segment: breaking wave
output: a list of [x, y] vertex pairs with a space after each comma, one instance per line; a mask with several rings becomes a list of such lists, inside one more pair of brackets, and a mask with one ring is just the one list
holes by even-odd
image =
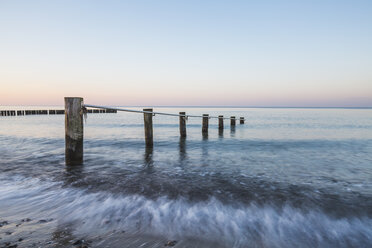
[[53, 182], [37, 179], [17, 176], [6, 178], [0, 178], [0, 190], [1, 216], [15, 220], [30, 216], [34, 218], [50, 218], [57, 226], [64, 223], [73, 225], [75, 232], [88, 234], [103, 233], [112, 230], [122, 230], [128, 233], [139, 234], [148, 234], [177, 239], [186, 239], [190, 237], [202, 240], [217, 242], [227, 247], [367, 247], [372, 245], [372, 219], [367, 216], [350, 216], [343, 218], [338, 218], [330, 216], [320, 210], [296, 208], [290, 205], [286, 205], [278, 207], [274, 203], [262, 205], [252, 203], [248, 205], [238, 204], [234, 205], [225, 204], [213, 197], [205, 201], [191, 202], [184, 198], [172, 199], [165, 197], [151, 199], [135, 194], [131, 195], [115, 194], [104, 192], [92, 193], [85, 190], [69, 187], [63, 187], [62, 183]]

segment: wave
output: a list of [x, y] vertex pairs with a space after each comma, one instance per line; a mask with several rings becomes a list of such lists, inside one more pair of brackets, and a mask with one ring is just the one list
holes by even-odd
[[205, 201], [197, 202], [191, 202], [183, 198], [173, 199], [162, 197], [151, 199], [135, 194], [131, 195], [115, 194], [105, 192], [91, 193], [84, 190], [68, 187], [63, 187], [62, 183], [46, 181], [18, 176], [19, 177], [0, 178], [0, 215], [16, 220], [31, 216], [35, 218], [53, 218], [58, 225], [65, 223], [74, 225], [75, 232], [88, 234], [103, 233], [112, 230], [124, 230], [129, 233], [164, 236], [179, 239], [196, 238], [202, 240], [217, 242], [227, 247], [367, 247], [372, 245], [372, 219], [366, 216], [337, 218], [329, 216], [324, 212], [312, 209], [300, 209], [289, 205], [279, 206], [267, 204], [263, 206], [253, 203], [246, 205], [235, 205], [225, 204], [213, 197]]

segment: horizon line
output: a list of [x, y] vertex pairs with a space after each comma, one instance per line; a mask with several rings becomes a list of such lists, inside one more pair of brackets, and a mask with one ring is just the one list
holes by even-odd
[[[229, 106], [213, 105], [98, 105], [96, 106], [119, 107], [150, 107], [171, 108], [182, 108], [180, 107], [187, 108], [273, 108], [287, 108], [287, 109], [291, 108], [296, 109], [294, 108], [301, 109], [372, 109], [372, 106], [356, 106], [352, 107], [348, 106], [237, 106], [233, 105]], [[18, 107], [23, 106], [27, 107], [36, 106], [62, 106], [64, 105], [50, 104], [52, 105], [41, 104], [39, 105], [0, 105], [0, 107], [4, 106], [16, 106]]]

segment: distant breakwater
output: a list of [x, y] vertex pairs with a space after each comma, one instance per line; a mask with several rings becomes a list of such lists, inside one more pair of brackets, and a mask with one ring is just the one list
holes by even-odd
[[[0, 116], [15, 116], [34, 115], [54, 115], [65, 114], [65, 110], [1, 110], [0, 112]], [[117, 110], [111, 109], [87, 109], [86, 112], [89, 113], [117, 113]]]

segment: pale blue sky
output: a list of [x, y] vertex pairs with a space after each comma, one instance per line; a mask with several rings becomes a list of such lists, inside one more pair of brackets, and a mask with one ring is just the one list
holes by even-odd
[[372, 1], [299, 1], [98, 1], [34, 1], [0, 0], [0, 104], [63, 104], [63, 96], [82, 96], [90, 104], [136, 105], [216, 105], [263, 106], [372, 106]]

